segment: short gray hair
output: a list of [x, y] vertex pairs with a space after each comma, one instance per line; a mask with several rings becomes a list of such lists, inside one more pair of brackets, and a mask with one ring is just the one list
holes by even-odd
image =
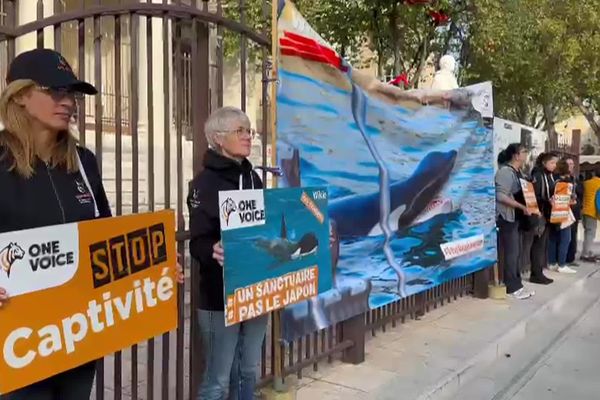
[[220, 150], [220, 146], [215, 142], [215, 136], [222, 135], [232, 128], [236, 122], [250, 123], [249, 117], [240, 109], [235, 107], [222, 107], [211, 113], [206, 122], [204, 128], [206, 137], [209, 147], [216, 150]]

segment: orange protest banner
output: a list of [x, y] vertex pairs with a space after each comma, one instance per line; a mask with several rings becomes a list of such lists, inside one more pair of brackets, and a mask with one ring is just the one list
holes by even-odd
[[519, 179], [523, 193], [526, 205], [527, 208], [532, 215], [536, 214], [540, 214], [535, 193], [534, 187], [532, 183], [524, 179]]
[[568, 220], [570, 211], [570, 204], [572, 192], [572, 184], [565, 182], [558, 182], [555, 186], [554, 202], [551, 213], [551, 217], [550, 222], [554, 224], [562, 223]]
[[5, 394], [174, 329], [177, 327], [177, 285], [175, 279], [176, 251], [174, 212], [169, 210], [159, 212], [81, 222], [8, 233], [0, 235], [0, 284], [9, 292], [10, 299], [0, 310], [0, 344], [3, 350], [0, 366], [0, 393]]

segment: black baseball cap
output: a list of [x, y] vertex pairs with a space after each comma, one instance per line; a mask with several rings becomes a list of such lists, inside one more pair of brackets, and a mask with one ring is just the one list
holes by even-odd
[[13, 60], [9, 66], [6, 81], [10, 83], [16, 80], [23, 79], [27, 79], [32, 80], [41, 86], [52, 88], [67, 88], [85, 94], [94, 95], [98, 93], [96, 88], [92, 85], [86, 82], [79, 80], [75, 75], [71, 67], [61, 54], [51, 49], [35, 49], [20, 54]]

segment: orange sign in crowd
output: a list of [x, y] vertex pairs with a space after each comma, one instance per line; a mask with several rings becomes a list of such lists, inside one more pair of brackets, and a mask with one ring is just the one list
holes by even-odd
[[565, 182], [558, 182], [555, 186], [554, 202], [552, 207], [551, 216], [550, 222], [554, 224], [562, 223], [568, 220], [571, 212], [570, 208], [570, 204], [572, 193], [572, 184]]
[[525, 179], [519, 179], [523, 193], [527, 209], [533, 215], [540, 214], [538, 205], [533, 184]]
[[174, 211], [159, 212], [96, 220], [15, 232], [0, 235], [0, 287], [6, 288], [11, 297], [0, 311], [0, 344], [3, 350], [0, 365], [0, 393], [6, 393], [123, 349], [177, 327], [177, 286], [174, 274], [176, 261]]

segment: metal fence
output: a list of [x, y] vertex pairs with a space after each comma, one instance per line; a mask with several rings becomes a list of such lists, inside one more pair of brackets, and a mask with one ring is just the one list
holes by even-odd
[[[270, 0], [227, 0], [207, 1], [199, 0], [127, 1], [111, 0], [0, 0], [0, 75], [5, 75], [7, 66], [17, 53], [29, 47], [53, 47], [62, 52], [81, 78], [93, 82], [100, 94], [78, 104], [77, 126], [81, 142], [95, 151], [115, 215], [171, 208], [176, 209], [178, 250], [182, 254], [187, 277], [179, 298], [179, 326], [177, 330], [104, 358], [98, 362], [94, 399], [193, 399], [202, 368], [194, 315], [198, 275], [187, 255], [188, 240], [186, 207], [187, 183], [200, 170], [207, 145], [202, 126], [212, 108], [233, 102], [250, 114], [262, 136], [262, 154], [258, 157], [259, 163], [266, 163], [269, 132], [269, 40]], [[357, 363], [364, 359], [365, 336], [423, 314], [429, 310], [480, 288], [488, 289], [484, 278], [479, 285], [473, 276], [467, 276], [348, 320], [290, 343], [280, 342], [278, 333], [271, 328], [263, 345], [260, 373], [263, 386], [271, 380], [277, 363], [285, 375], [296, 374], [301, 378], [304, 368], [318, 369], [320, 361], [332, 362], [341, 355], [343, 361]], [[252, 26], [246, 14], [252, 8], [255, 12], [257, 3], [262, 9], [262, 18]], [[26, 9], [20, 1], [32, 5], [30, 23], [19, 23]], [[234, 87], [235, 98], [227, 97], [227, 82], [239, 81], [239, 89]], [[234, 78], [225, 77], [226, 66], [234, 66]], [[275, 360], [275, 345], [280, 347], [281, 359]], [[255, 77], [258, 83], [254, 88], [248, 86]], [[248, 108], [251, 103], [258, 105], [253, 111]], [[258, 101], [248, 101], [253, 95]]]

